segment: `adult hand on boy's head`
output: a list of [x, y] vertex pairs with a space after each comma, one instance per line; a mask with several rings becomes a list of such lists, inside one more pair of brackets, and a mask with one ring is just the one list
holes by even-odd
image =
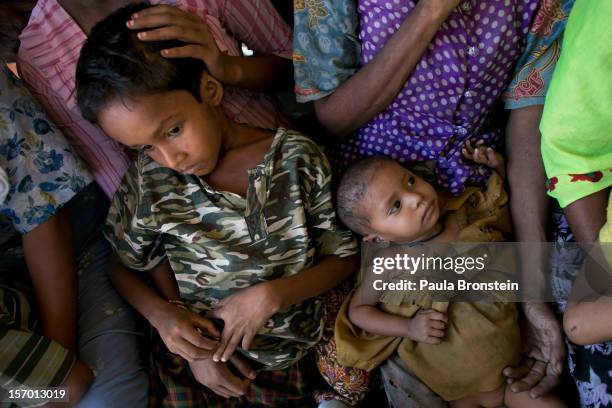
[[139, 40], [146, 41], [180, 40], [188, 45], [162, 50], [162, 56], [169, 58], [195, 58], [203, 61], [211, 75], [223, 83], [228, 82], [228, 66], [227, 55], [220, 51], [210, 30], [204, 21], [195, 14], [184, 11], [177, 7], [169, 5], [159, 5], [139, 11], [132, 15], [132, 19], [127, 24], [130, 29], [137, 30], [149, 29], [138, 33]]
[[168, 303], [158, 318], [151, 323], [157, 330], [162, 340], [170, 352], [178, 355], [190, 362], [201, 359], [210, 358], [212, 351], [218, 347], [219, 341], [211, 339], [220, 337], [219, 332], [211, 321], [195, 313]]
[[[206, 359], [194, 361], [189, 363], [192, 373], [197, 381], [217, 394], [226, 398], [235, 397], [239, 397], [245, 394], [251, 382], [255, 377], [255, 373], [241, 357], [237, 356], [231, 358], [230, 363], [215, 362], [211, 359]], [[232, 373], [227, 364], [232, 364], [240, 373], [245, 378], [242, 378]]]
[[271, 286], [272, 281], [258, 284], [242, 290], [222, 300], [212, 314], [215, 317], [223, 320], [225, 324], [223, 330], [219, 346], [213, 356], [213, 360], [227, 362], [239, 344], [244, 349], [248, 349], [257, 331], [279, 310], [281, 302], [276, 291]]
[[527, 319], [526, 332], [523, 349], [523, 357], [517, 367], [506, 367], [503, 372], [507, 378], [513, 392], [521, 392], [529, 390], [531, 398], [536, 398], [545, 394], [559, 384], [566, 352], [561, 332], [561, 326], [546, 303], [526, 302], [522, 308]]

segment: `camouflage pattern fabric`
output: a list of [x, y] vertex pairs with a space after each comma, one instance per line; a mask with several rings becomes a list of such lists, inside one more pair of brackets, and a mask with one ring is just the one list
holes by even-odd
[[[318, 262], [323, 256], [334, 255], [345, 257], [356, 253], [357, 245], [351, 233], [338, 225], [331, 194], [331, 168], [324, 154], [310, 139], [296, 132], [279, 129], [261, 164], [249, 171], [249, 182], [246, 198], [233, 193], [213, 190], [201, 177], [180, 174], [160, 166], [142, 153], [131, 166], [113, 200], [107, 221], [105, 234], [126, 266], [139, 270], [150, 270], [167, 258], [175, 273], [182, 297], [199, 312], [210, 310], [222, 299], [242, 289], [262, 282], [296, 274]], [[250, 350], [240, 350], [245, 356], [262, 364], [263, 369], [280, 369], [288, 367], [303, 356], [321, 338], [324, 314], [322, 298], [313, 298], [277, 313], [259, 331]]]

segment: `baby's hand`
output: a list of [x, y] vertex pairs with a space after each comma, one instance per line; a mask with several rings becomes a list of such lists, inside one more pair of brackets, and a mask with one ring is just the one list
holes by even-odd
[[491, 148], [486, 146], [483, 140], [479, 140], [473, 147], [471, 142], [468, 140], [462, 150], [464, 158], [497, 170], [501, 166], [503, 166], [503, 157]]
[[421, 310], [412, 318], [408, 320], [408, 330], [407, 337], [418, 342], [421, 342], [429, 344], [440, 344], [445, 334], [445, 330], [448, 319], [445, 314], [431, 309], [426, 310]]

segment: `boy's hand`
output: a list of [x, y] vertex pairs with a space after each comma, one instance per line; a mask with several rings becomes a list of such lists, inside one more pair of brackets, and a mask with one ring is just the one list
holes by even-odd
[[126, 23], [129, 28], [135, 30], [150, 29], [138, 32], [138, 38], [143, 41], [179, 40], [189, 44], [185, 46], [161, 50], [162, 56], [169, 58], [193, 58], [202, 60], [206, 65], [208, 71], [214, 77], [223, 83], [227, 82], [229, 63], [226, 55], [220, 51], [212, 34], [205, 22], [199, 16], [184, 11], [175, 6], [165, 5], [160, 5], [142, 10], [132, 15], [132, 19]]
[[[190, 362], [205, 358], [209, 358], [212, 353], [218, 346], [219, 342], [210, 338], [211, 337], [217, 339], [221, 336], [219, 332], [211, 321], [197, 314], [168, 303], [164, 309], [159, 318], [152, 322], [169, 351], [180, 356]], [[203, 334], [210, 336], [205, 338]]]
[[281, 304], [277, 292], [273, 290], [270, 282], [264, 282], [245, 289], [224, 299], [219, 303], [219, 307], [212, 312], [212, 316], [223, 320], [225, 324], [219, 346], [213, 355], [213, 360], [225, 362], [229, 360], [239, 343], [243, 349], [248, 349], [256, 333], [279, 309]]
[[418, 342], [421, 342], [429, 344], [440, 344], [443, 337], [444, 337], [446, 325], [448, 320], [445, 314], [431, 309], [426, 310], [421, 310], [412, 318], [408, 319], [407, 337]]
[[[206, 359], [194, 361], [189, 363], [192, 373], [197, 381], [217, 394], [226, 398], [235, 397], [239, 397], [245, 394], [249, 385], [255, 377], [255, 373], [242, 357], [238, 356], [232, 356], [229, 363], [214, 362], [212, 359]], [[244, 378], [241, 378], [233, 374], [228, 367], [228, 364], [232, 364]]]
[[489, 167], [495, 169], [501, 165], [503, 165], [503, 157], [491, 148], [486, 146], [483, 140], [479, 140], [473, 147], [471, 141], [468, 140], [462, 150], [464, 158]]

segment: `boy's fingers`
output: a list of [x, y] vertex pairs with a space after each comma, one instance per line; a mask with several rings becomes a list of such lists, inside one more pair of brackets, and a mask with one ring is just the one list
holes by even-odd
[[256, 376], [256, 372], [252, 368], [246, 361], [246, 360], [237, 354], [233, 354], [230, 358], [230, 363], [245, 377], [253, 380]]
[[551, 391], [555, 387], [559, 384], [560, 380], [559, 376], [553, 375], [547, 375], [538, 382], [537, 385], [530, 390], [530, 397], [535, 399]]
[[183, 334], [185, 340], [196, 348], [208, 351], [209, 353], [217, 348], [220, 344], [216, 341], [203, 336], [194, 329], [194, 330], [185, 331]]
[[194, 320], [194, 324], [200, 329], [204, 332], [217, 339], [221, 337], [221, 333], [215, 326], [213, 322], [206, 318], [200, 315], [196, 315]]
[[244, 333], [244, 335], [242, 339], [242, 343], [241, 347], [246, 350], [248, 350], [255, 335], [255, 332], [252, 330], [248, 330], [248, 331]]
[[232, 337], [229, 342], [222, 355], [221, 356], [221, 361], [223, 362], [227, 362], [233, 354], [235, 350], [240, 342], [241, 338], [242, 337], [240, 333], [236, 332]]

